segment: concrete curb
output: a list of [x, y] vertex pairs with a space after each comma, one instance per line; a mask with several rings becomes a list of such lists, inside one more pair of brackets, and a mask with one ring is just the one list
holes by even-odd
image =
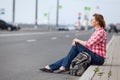
[[[88, 68], [78, 80], [92, 80], [92, 79], [94, 76], [95, 72], [94, 71], [96, 67], [99, 67], [97, 66], [90, 65], [92, 66], [88, 67]], [[114, 40], [115, 36], [113, 35], [111, 39], [108, 43], [106, 49], [108, 50], [110, 46], [111, 45], [113, 40]]]

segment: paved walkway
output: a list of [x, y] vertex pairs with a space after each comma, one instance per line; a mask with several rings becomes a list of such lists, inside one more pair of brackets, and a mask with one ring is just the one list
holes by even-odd
[[[83, 74], [83, 76], [78, 80], [120, 80], [120, 75], [119, 77], [120, 71], [120, 36], [113, 36], [108, 46], [107, 47], [106, 60], [104, 65], [100, 66], [90, 66], [90, 68], [85, 72], [87, 73]], [[87, 78], [85, 78], [86, 75]]]
[[120, 75], [119, 77], [120, 71], [120, 36], [114, 36], [112, 42], [108, 48], [107, 55], [106, 53], [107, 57], [106, 55], [106, 61], [104, 65], [99, 67], [98, 70], [98, 71], [95, 75], [92, 80], [120, 80]]

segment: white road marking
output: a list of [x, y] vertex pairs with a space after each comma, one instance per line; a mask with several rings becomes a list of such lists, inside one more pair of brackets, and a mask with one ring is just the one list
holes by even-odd
[[32, 40], [25, 40], [28, 42], [35, 42], [37, 40], [34, 39], [30, 39]]
[[18, 33], [12, 34], [14, 33], [10, 34], [0, 34], [0, 37], [4, 37], [15, 36], [20, 36], [33, 35], [44, 34], [46, 34], [41, 32], [38, 32], [34, 33]]
[[[52, 33], [53, 34], [57, 33], [60, 34], [70, 33], [68, 32], [34, 32], [30, 33], [32, 32], [28, 32], [26, 33], [10, 33], [0, 34], [0, 37], [13, 37], [24, 36], [37, 35], [48, 34]], [[86, 32], [82, 33], [76, 33], [75, 36], [84, 35], [89, 34]], [[67, 36], [65, 37], [70, 37], [68, 36]]]
[[57, 37], [53, 37], [50, 39], [54, 40], [58, 38]]

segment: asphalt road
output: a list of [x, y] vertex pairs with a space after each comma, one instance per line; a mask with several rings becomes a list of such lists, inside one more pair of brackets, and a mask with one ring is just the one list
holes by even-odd
[[[71, 76], [67, 74], [66, 74], [47, 73], [39, 71], [39, 68], [44, 67], [44, 66], [53, 62], [65, 56], [68, 52], [71, 47], [71, 45], [72, 39], [77, 38], [84, 40], [86, 40], [90, 37], [91, 33], [92, 32], [87, 31], [77, 32], [79, 31], [69, 32], [70, 31], [62, 32], [46, 32], [26, 31], [28, 32], [24, 31], [4, 32], [0, 31], [0, 80], [76, 80], [80, 77]], [[108, 34], [108, 41], [109, 41], [113, 34], [111, 33], [112, 34]]]

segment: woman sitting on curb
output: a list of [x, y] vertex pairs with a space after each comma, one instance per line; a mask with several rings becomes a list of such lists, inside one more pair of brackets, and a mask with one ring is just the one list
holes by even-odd
[[70, 65], [72, 61], [77, 55], [79, 53], [84, 51], [88, 53], [91, 57], [91, 64], [98, 65], [102, 65], [104, 62], [106, 50], [106, 33], [104, 29], [105, 27], [105, 22], [103, 16], [100, 14], [96, 14], [96, 13], [92, 16], [91, 21], [91, 27], [92, 25], [94, 29], [95, 27], [95, 31], [90, 38], [86, 41], [81, 40], [76, 38], [74, 40], [73, 38], [72, 46], [69, 52], [66, 57], [63, 58], [57, 61], [56, 62], [46, 66], [45, 67], [40, 69], [41, 71], [48, 72], [52, 72], [56, 70], [58, 70], [57, 72], [59, 73], [64, 72], [69, 70]]

